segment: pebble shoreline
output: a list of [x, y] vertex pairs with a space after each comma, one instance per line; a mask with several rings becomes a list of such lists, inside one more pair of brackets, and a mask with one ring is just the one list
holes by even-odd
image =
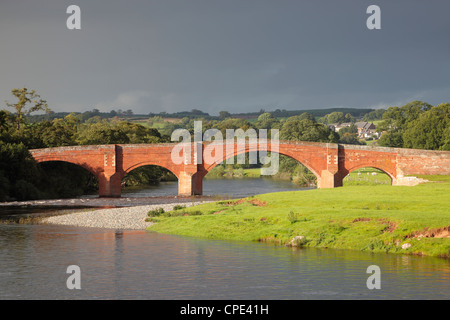
[[41, 220], [41, 223], [46, 224], [51, 224], [66, 225], [84, 227], [104, 228], [109, 229], [119, 229], [124, 230], [128, 229], [139, 230], [144, 230], [153, 223], [145, 221], [148, 211], [153, 209], [162, 208], [166, 211], [171, 211], [175, 205], [182, 205], [188, 207], [212, 201], [203, 201], [192, 204], [188, 202], [170, 203], [135, 206], [104, 209], [94, 209], [87, 211], [86, 210], [60, 215], [48, 217]]

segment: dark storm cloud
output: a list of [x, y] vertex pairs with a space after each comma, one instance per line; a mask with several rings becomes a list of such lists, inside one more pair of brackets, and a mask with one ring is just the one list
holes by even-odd
[[[339, 106], [370, 107], [405, 103], [416, 98], [434, 104], [450, 100], [450, 43], [447, 38], [450, 31], [450, 4], [445, 1], [289, 1], [240, 0], [85, 1], [10, 1], [0, 4], [0, 101], [11, 99], [10, 92], [12, 88], [26, 86], [36, 90], [47, 99], [54, 110], [80, 111], [95, 108], [107, 111], [120, 108], [142, 113], [165, 111], [170, 112], [197, 108], [215, 114], [222, 110], [238, 112], [280, 108], [285, 109], [322, 108]], [[371, 3], [381, 6], [381, 30], [367, 30], [366, 25], [366, 9]], [[65, 25], [67, 17], [66, 9], [72, 3], [81, 7], [81, 30], [68, 30]]]

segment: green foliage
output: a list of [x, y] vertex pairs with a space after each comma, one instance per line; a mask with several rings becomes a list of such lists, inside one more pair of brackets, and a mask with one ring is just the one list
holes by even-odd
[[147, 217], [157, 217], [162, 215], [165, 211], [163, 208], [158, 208], [156, 209], [150, 210], [147, 215], [149, 216]]
[[[28, 149], [86, 144], [145, 143], [152, 143], [165, 141], [157, 130], [133, 123], [115, 120], [109, 121], [101, 118], [101, 113], [95, 109], [91, 112], [80, 114], [66, 114], [62, 117], [56, 117], [50, 120], [51, 112], [46, 103], [35, 91], [24, 88], [11, 91], [18, 101], [13, 104], [7, 103], [7, 106], [15, 109], [16, 113], [12, 114], [5, 110], [0, 111], [0, 200], [23, 200], [30, 199], [78, 196], [98, 188], [98, 182], [92, 174], [80, 167], [68, 163], [52, 162], [46, 162], [38, 165], [30, 155]], [[173, 175], [165, 169], [144, 168], [131, 173], [125, 180], [130, 184], [137, 183], [148, 183], [163, 179], [173, 179]], [[29, 123], [30, 114], [36, 111], [48, 111], [47, 116], [42, 116], [40, 121]]]
[[315, 121], [315, 117], [310, 113], [306, 112], [303, 113], [298, 116], [297, 115], [298, 119], [298, 120], [302, 120], [306, 119], [308, 120]]
[[383, 114], [383, 121], [379, 123], [377, 130], [380, 132], [385, 131], [379, 141], [379, 145], [390, 147], [401, 147], [436, 150], [448, 150], [450, 138], [449, 103], [442, 104], [437, 106], [432, 106], [426, 103], [419, 101], [414, 101], [401, 107], [390, 107]]
[[[227, 129], [231, 129], [235, 130], [237, 129], [241, 129], [245, 131], [253, 127], [249, 122], [243, 119], [233, 118], [229, 118], [214, 124], [213, 127], [221, 131], [222, 134], [225, 140], [226, 135], [226, 131]], [[206, 128], [204, 125], [203, 127], [204, 131]]]
[[415, 101], [400, 107], [390, 107], [383, 115], [383, 120], [378, 127], [379, 132], [385, 130], [379, 141], [379, 146], [394, 147], [402, 147], [419, 149], [442, 150], [450, 150], [450, 104], [446, 103], [434, 107], [426, 103]]
[[224, 119], [231, 117], [231, 114], [227, 111], [220, 111], [219, 114], [219, 119], [223, 120]]
[[165, 218], [166, 217], [174, 217], [191, 216], [198, 216], [203, 215], [203, 212], [199, 210], [188, 210], [190, 211], [184, 210], [173, 210], [175, 211], [171, 211], [164, 213]]
[[104, 120], [96, 123], [88, 124], [84, 124], [81, 128], [77, 135], [76, 139], [77, 143], [81, 145], [112, 144], [125, 144], [130, 142], [129, 138], [126, 133], [121, 130], [109, 122]]
[[416, 119], [409, 122], [407, 124], [403, 134], [404, 147], [420, 149], [443, 150], [450, 150], [449, 138], [450, 126], [450, 103], [445, 103], [432, 108], [418, 115]]
[[283, 140], [304, 141], [319, 142], [332, 142], [336, 143], [339, 139], [339, 135], [331, 130], [328, 126], [321, 124], [315, 122], [315, 121], [307, 119], [300, 120], [288, 118], [283, 125], [280, 131], [280, 139]]
[[36, 186], [41, 178], [41, 173], [37, 165], [32, 157], [29, 153], [27, 147], [21, 143], [17, 144], [0, 142], [0, 174], [0, 185], [2, 189], [0, 193], [0, 197], [4, 200], [15, 198], [19, 200], [30, 199], [35, 199], [39, 198], [40, 192]]
[[420, 114], [429, 110], [433, 107], [427, 103], [420, 101], [413, 101], [401, 107], [390, 107], [382, 114], [383, 122], [380, 123], [379, 126], [381, 130], [385, 130], [394, 129], [401, 130], [405, 129], [407, 123], [416, 119], [420, 116]]
[[372, 111], [364, 115], [363, 120], [364, 121], [369, 122], [377, 120], [381, 120], [385, 111], [387, 110], [383, 109], [378, 109], [373, 111]]
[[52, 121], [44, 121], [39, 124], [37, 130], [42, 141], [46, 148], [47, 147], [68, 146], [75, 145], [75, 135], [77, 132], [77, 126], [78, 122], [76, 118], [68, 115], [65, 119], [55, 119]]
[[165, 212], [163, 208], [159, 208], [152, 210], [150, 210], [147, 214], [149, 218], [145, 221], [153, 222], [157, 222], [158, 220], [153, 218], [158, 217], [167, 217], [165, 218], [171, 217], [192, 216], [204, 215], [203, 214], [203, 212], [199, 210], [186, 210], [186, 206], [176, 205], [178, 206], [174, 206], [173, 210]]
[[48, 113], [52, 111], [49, 109], [46, 101], [40, 98], [39, 94], [36, 94], [35, 90], [28, 91], [28, 88], [23, 88], [19, 89], [13, 89], [12, 94], [19, 100], [15, 103], [6, 103], [7, 106], [15, 109], [16, 113], [16, 118], [15, 120], [16, 128], [20, 129], [21, 125], [25, 123], [25, 116], [37, 111], [44, 111]]
[[356, 134], [358, 133], [358, 129], [356, 125], [354, 123], [350, 125], [351, 126], [341, 128], [338, 133], [341, 138], [342, 138], [343, 135], [347, 133]]
[[157, 185], [161, 181], [177, 181], [176, 176], [168, 170], [162, 167], [158, 166], [149, 165], [145, 166], [139, 167], [126, 174], [122, 181], [124, 186]]
[[274, 179], [290, 180], [296, 185], [308, 187], [317, 184], [317, 179], [315, 175], [306, 167], [300, 163], [296, 160], [287, 156], [281, 155], [279, 157], [279, 169], [278, 173], [274, 175]]
[[298, 221], [299, 221], [299, 217], [300, 217], [299, 213], [297, 213], [291, 210], [288, 215], [288, 219], [290, 222], [292, 224]]
[[356, 134], [348, 132], [345, 133], [341, 135], [341, 133], [340, 131], [344, 129], [342, 129], [338, 132], [341, 136], [339, 140], [339, 143], [345, 144], [360, 145], [365, 145], [365, 143], [357, 138]]
[[20, 179], [15, 182], [13, 189], [13, 193], [15, 198], [20, 201], [21, 200], [32, 200], [39, 199], [41, 195], [41, 194], [37, 187], [32, 183], [28, 181], [23, 179]]
[[71, 163], [56, 161], [52, 161], [50, 162], [44, 162], [39, 164], [42, 174], [41, 183], [42, 187], [41, 188], [45, 193], [45, 198], [66, 198], [75, 197], [95, 192], [98, 190], [98, 182], [94, 175], [85, 169], [77, 165]]
[[333, 112], [329, 114], [328, 114], [322, 118], [322, 121], [327, 124], [340, 123], [346, 122], [345, 120], [345, 116], [343, 112]]
[[396, 147], [400, 148], [403, 147], [403, 135], [402, 131], [395, 130], [384, 133], [379, 140], [378, 144], [381, 146], [388, 147]]
[[279, 121], [270, 113], [266, 112], [266, 113], [261, 114], [258, 118], [255, 124], [256, 128], [261, 129], [266, 129], [279, 128]]
[[9, 112], [5, 110], [0, 110], [0, 134], [6, 132], [9, 128], [10, 127], [9, 122], [10, 122], [9, 119], [11, 116]]

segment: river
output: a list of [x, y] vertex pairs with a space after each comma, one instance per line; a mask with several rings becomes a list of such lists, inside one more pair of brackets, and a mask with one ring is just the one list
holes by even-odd
[[[203, 195], [208, 196], [214, 196], [219, 195], [225, 197], [245, 197], [253, 195], [274, 192], [301, 190], [311, 189], [297, 186], [289, 181], [283, 180], [276, 180], [269, 178], [245, 178], [241, 179], [237, 178], [235, 179], [203, 179]], [[123, 192], [123, 196], [132, 197], [164, 196], [171, 195], [176, 195], [178, 189], [177, 182], [163, 182], [158, 185], [143, 188], [126, 188]]]
[[[208, 240], [166, 235], [143, 231], [112, 230], [35, 224], [0, 224], [0, 299], [222, 299], [273, 299], [277, 300], [320, 299], [450, 299], [450, 264], [449, 259], [388, 254], [374, 254], [356, 251], [321, 249], [295, 249], [259, 243]], [[213, 195], [219, 190], [232, 196], [240, 195], [235, 191], [244, 189], [242, 194], [278, 191], [297, 188], [286, 183], [262, 179], [205, 180], [205, 194]], [[156, 189], [126, 192], [127, 196], [167, 195], [176, 189], [176, 184], [167, 183]], [[381, 289], [368, 290], [366, 283], [370, 275], [366, 271], [371, 264], [379, 266], [381, 273]], [[81, 289], [68, 290], [66, 284], [69, 275], [66, 268], [71, 265], [79, 265]]]

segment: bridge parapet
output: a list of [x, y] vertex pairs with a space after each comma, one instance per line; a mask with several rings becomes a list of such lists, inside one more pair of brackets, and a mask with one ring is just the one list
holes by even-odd
[[270, 151], [290, 157], [300, 162], [316, 175], [319, 188], [331, 188], [342, 186], [342, 180], [347, 174], [356, 169], [364, 167], [373, 167], [382, 170], [390, 176], [394, 185], [411, 184], [411, 179], [404, 179], [409, 175], [418, 175], [437, 174], [450, 175], [450, 151], [439, 151], [348, 145], [314, 142], [290, 141], [280, 141], [276, 143], [276, 149], [271, 141], [267, 139], [266, 143], [247, 143], [243, 146], [236, 143], [229, 149], [226, 142], [218, 148], [222, 150], [222, 155], [214, 160], [212, 164], [207, 164], [203, 161], [195, 162], [202, 156], [205, 149], [211, 142], [200, 143], [200, 155], [196, 153], [194, 144], [189, 144], [190, 157], [187, 162], [174, 163], [172, 156], [173, 147], [180, 145], [176, 143], [149, 144], [76, 146], [61, 147], [29, 150], [31, 154], [38, 162], [53, 161], [62, 161], [69, 162], [82, 166], [94, 174], [99, 180], [99, 195], [107, 197], [121, 197], [121, 181], [128, 172], [143, 165], [154, 165], [161, 166], [171, 171], [177, 176], [179, 185], [178, 190], [180, 195], [202, 194], [202, 181], [204, 176], [218, 164], [233, 156], [252, 151]]

